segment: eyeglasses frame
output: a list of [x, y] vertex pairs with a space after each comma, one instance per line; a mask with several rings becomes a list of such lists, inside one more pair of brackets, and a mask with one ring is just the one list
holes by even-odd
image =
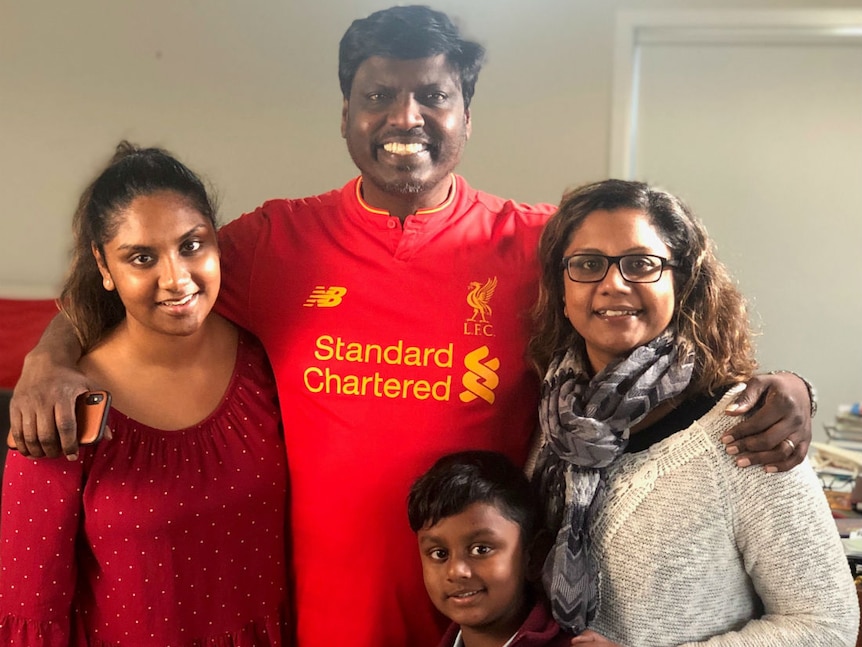
[[[626, 254], [617, 256], [613, 256], [595, 253], [576, 253], [562, 258], [562, 268], [564, 269], [569, 280], [578, 283], [598, 283], [604, 280], [610, 270], [611, 266], [616, 265], [622, 279], [628, 283], [643, 284], [650, 284], [660, 281], [665, 269], [669, 267], [673, 269], [681, 267], [678, 262], [655, 254]], [[628, 279], [624, 274], [620, 263], [622, 259], [633, 256], [638, 257], [647, 257], [657, 259], [661, 262], [661, 267], [657, 277], [653, 280], [641, 281]], [[579, 256], [588, 256], [601, 257], [607, 260], [608, 264], [603, 275], [597, 279], [588, 281], [575, 279], [571, 275], [569, 271], [569, 261], [573, 258]]]

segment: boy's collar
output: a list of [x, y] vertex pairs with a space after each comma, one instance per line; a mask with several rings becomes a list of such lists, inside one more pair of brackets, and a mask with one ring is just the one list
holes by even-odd
[[[464, 647], [462, 636], [460, 629], [459, 629], [452, 647]], [[503, 647], [510, 647], [514, 641], [518, 634], [517, 630], [502, 646]]]

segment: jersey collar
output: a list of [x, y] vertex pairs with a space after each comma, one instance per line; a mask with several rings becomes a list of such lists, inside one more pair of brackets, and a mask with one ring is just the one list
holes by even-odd
[[[457, 179], [454, 173], [450, 173], [451, 184], [449, 193], [446, 199], [438, 206], [426, 209], [420, 209], [415, 212], [415, 215], [427, 215], [436, 213], [447, 209], [455, 200], [457, 193]], [[388, 211], [373, 207], [364, 201], [361, 190], [363, 179], [360, 175], [355, 184], [355, 195], [360, 206], [369, 213], [388, 216], [390, 215]]]

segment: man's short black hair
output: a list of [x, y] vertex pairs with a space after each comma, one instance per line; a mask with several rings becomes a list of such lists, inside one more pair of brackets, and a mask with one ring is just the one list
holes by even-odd
[[421, 5], [391, 7], [373, 13], [366, 18], [354, 20], [340, 41], [339, 52], [339, 80], [344, 99], [349, 99], [353, 80], [360, 65], [367, 59], [374, 56], [405, 60], [433, 57], [442, 54], [460, 78], [465, 109], [469, 107], [486, 50], [480, 44], [462, 39], [458, 29], [446, 14]]
[[474, 503], [485, 503], [494, 505], [504, 517], [519, 525], [525, 545], [530, 545], [535, 537], [537, 526], [537, 508], [534, 492], [525, 474], [504, 455], [498, 452], [479, 450], [470, 450], [447, 455], [441, 458], [412, 485], [408, 498], [408, 515], [410, 526], [414, 532], [434, 525], [443, 519], [460, 513]]

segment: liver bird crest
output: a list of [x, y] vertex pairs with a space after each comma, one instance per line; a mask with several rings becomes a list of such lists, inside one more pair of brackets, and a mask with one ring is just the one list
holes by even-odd
[[492, 314], [492, 310], [489, 304], [497, 285], [497, 277], [489, 278], [483, 285], [479, 282], [471, 281], [468, 287], [469, 291], [467, 297], [467, 302], [473, 309], [473, 314], [468, 321], [479, 321], [483, 323], [487, 323], [487, 317]]

